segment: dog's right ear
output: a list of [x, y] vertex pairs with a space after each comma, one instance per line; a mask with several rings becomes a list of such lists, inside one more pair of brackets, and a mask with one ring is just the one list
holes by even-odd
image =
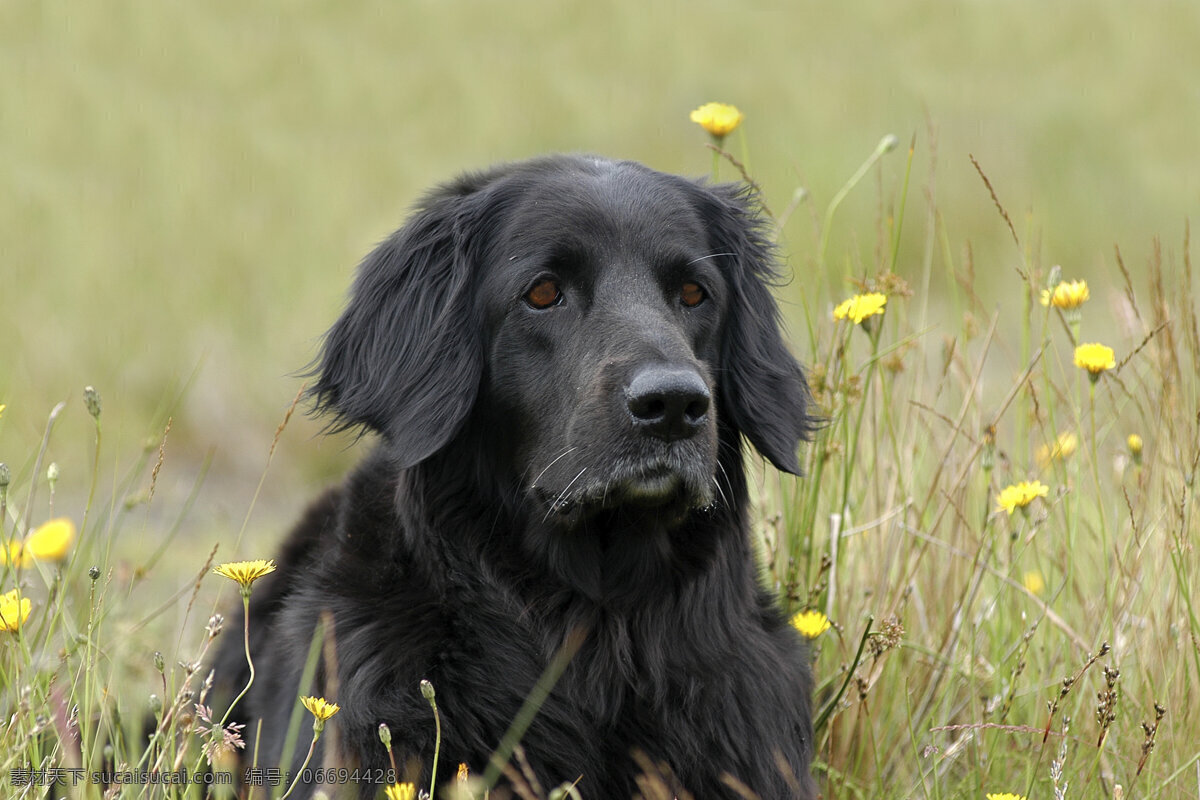
[[471, 297], [473, 269], [463, 244], [468, 188], [465, 181], [432, 195], [404, 227], [381, 244], [361, 262], [346, 310], [327, 333], [313, 372], [320, 377], [310, 391], [316, 413], [332, 412], [336, 417], [329, 427], [338, 430], [362, 426], [380, 432], [388, 441], [401, 468], [417, 464], [447, 444], [463, 425], [475, 401], [482, 368], [479, 322], [475, 317]]

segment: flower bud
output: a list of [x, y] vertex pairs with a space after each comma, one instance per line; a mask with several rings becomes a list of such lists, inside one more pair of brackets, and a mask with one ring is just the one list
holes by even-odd
[[85, 406], [90, 415], [98, 421], [101, 413], [101, 402], [99, 394], [95, 388], [89, 385], [84, 388], [84, 400]]
[[1127, 447], [1135, 463], [1140, 466], [1142, 462], [1143, 450], [1143, 439], [1137, 434], [1131, 434], [1127, 439]]
[[1057, 287], [1062, 280], [1063, 271], [1061, 265], [1057, 265], [1052, 266], [1048, 275], [1046, 286], [1052, 291]]
[[983, 442], [983, 447], [981, 455], [981, 468], [989, 473], [995, 466], [996, 434], [996, 430], [993, 425], [989, 425], [984, 431]]

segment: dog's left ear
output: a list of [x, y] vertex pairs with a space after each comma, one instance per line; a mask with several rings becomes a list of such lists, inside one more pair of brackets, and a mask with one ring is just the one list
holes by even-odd
[[383, 434], [399, 467], [411, 467], [445, 446], [462, 427], [474, 403], [482, 368], [477, 319], [471, 308], [472, 262], [466, 251], [471, 186], [465, 181], [434, 191], [408, 223], [376, 248], [360, 265], [348, 307], [327, 334], [315, 372], [319, 379], [310, 390], [317, 412], [333, 412], [332, 429], [364, 427]]
[[788, 351], [782, 339], [779, 309], [767, 286], [775, 279], [774, 250], [763, 230], [765, 225], [752, 192], [734, 185], [701, 187], [711, 200], [706, 213], [714, 251], [725, 256], [730, 290], [722, 349], [721, 413], [778, 469], [799, 475], [798, 446], [816, 427], [814, 418], [807, 413], [812, 398], [802, 368]]

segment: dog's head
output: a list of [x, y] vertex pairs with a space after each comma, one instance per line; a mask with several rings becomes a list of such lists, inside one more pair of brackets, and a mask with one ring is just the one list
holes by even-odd
[[634, 163], [579, 157], [552, 157], [467, 176], [430, 194], [412, 219], [363, 261], [347, 309], [327, 335], [314, 392], [318, 409], [334, 411], [342, 426], [365, 426], [381, 433], [401, 467], [417, 465], [466, 435], [487, 445], [495, 462], [506, 467], [517, 492], [552, 517], [571, 520], [601, 509], [626, 506], [692, 508], [720, 500], [719, 445], [731, 447], [728, 464], [737, 464], [739, 433], [780, 469], [798, 473], [797, 446], [811, 428], [806, 381], [781, 340], [777, 308], [768, 290], [773, 258], [751, 197], [733, 186], [710, 186], [653, 171]]

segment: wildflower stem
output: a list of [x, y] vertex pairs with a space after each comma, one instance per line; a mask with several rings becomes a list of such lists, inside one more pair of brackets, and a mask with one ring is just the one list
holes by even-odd
[[803, 545], [806, 541], [810, 541], [816, 518], [819, 498], [819, 489], [824, 469], [829, 457], [829, 439], [831, 432], [827, 428], [819, 431], [814, 438], [809, 464], [808, 479], [798, 484], [805, 495], [804, 501], [799, 505], [801, 518], [798, 532], [791, 539], [790, 555], [796, 565], [788, 579], [795, 579], [796, 574], [810, 575], [812, 571], [812, 560], [815, 548], [811, 545], [802, 553], [805, 557], [803, 567], [800, 566]]
[[82, 549], [82, 539], [88, 529], [87, 524], [92, 507], [98, 482], [99, 466], [101, 443], [101, 425], [99, 415], [94, 417], [95, 429], [95, 445], [89, 491], [79, 530], [81, 543], [80, 550]]
[[746, 173], [751, 172], [750, 164], [748, 146], [745, 134], [745, 128], [739, 127], [737, 134], [741, 153], [741, 159]]
[[[1097, 380], [1091, 379], [1089, 383], [1089, 410], [1091, 463], [1093, 480], [1097, 499], [1096, 506], [1100, 520], [1102, 551], [1102, 563], [1107, 565], [1109, 558], [1109, 537], [1105, 511], [1104, 494], [1101, 486], [1099, 470], [1097, 433], [1095, 407], [1095, 395]], [[1113, 581], [1105, 581], [1106, 604], [1105, 608], [1111, 611], [1113, 607]]]
[[[43, 472], [42, 464], [47, 451], [52, 430], [58, 416], [67, 405], [63, 402], [58, 402], [50, 412], [40, 449], [33, 470], [33, 476], [41, 476]], [[24, 529], [21, 533], [22, 538], [28, 535], [31, 521], [38, 481], [36, 477], [31, 482], [25, 510], [23, 517], [24, 521]]]
[[[879, 364], [878, 351], [882, 325], [881, 321], [876, 319], [869, 332], [871, 343], [871, 355], [867, 369], [867, 374], [863, 382], [860, 403], [852, 431], [847, 429], [845, 433], [846, 439], [845, 455], [843, 459], [843, 471], [840, 501], [836, 512], [841, 515], [844, 526], [848, 509], [851, 481], [854, 469], [866, 409], [870, 399], [871, 386]], [[827, 614], [832, 617], [832, 604], [833, 600], [831, 592]], [[831, 569], [830, 584], [833, 587], [833, 573]]]
[[230, 704], [222, 718], [220, 724], [223, 728], [233, 710], [241, 699], [246, 695], [255, 679], [255, 669], [251, 655], [249, 641], [249, 588], [242, 590], [243, 604], [244, 636], [244, 651], [249, 670], [249, 677], [245, 686]]
[[818, 734], [822, 731], [839, 704], [848, 687], [853, 680], [858, 666], [861, 662], [866, 645], [871, 633], [874, 617], [869, 616], [854, 659], [847, 670], [845, 679], [836, 694], [822, 709], [815, 721], [813, 727], [814, 733]]
[[[1032, 351], [1032, 327], [1034, 287], [1031, 280], [1022, 281], [1021, 289], [1023, 312], [1021, 316], [1021, 332], [1020, 353], [1021, 363], [1029, 363]], [[1028, 462], [1029, 440], [1029, 421], [1032, 417], [1033, 385], [1031, 380], [1022, 393], [1022, 408], [1016, 419], [1017, 437], [1023, 460]]]
[[903, 184], [900, 197], [900, 205], [894, 224], [889, 271], [894, 271], [898, 258], [898, 253], [906, 206], [909, 183], [914, 155], [916, 134], [914, 133], [909, 147]]
[[818, 264], [824, 266], [826, 262], [826, 254], [829, 234], [834, 214], [841, 203], [849, 193], [882, 156], [894, 149], [897, 142], [895, 136], [889, 134], [882, 139], [871, 154], [851, 177], [834, 196], [827, 208], [821, 232], [821, 236], [818, 251]]
[[442, 737], [440, 717], [436, 701], [436, 695], [433, 685], [427, 680], [421, 680], [421, 690], [423, 695], [429, 703], [433, 711], [435, 722], [435, 750], [431, 769], [429, 797], [435, 796], [438, 763], [440, 754], [441, 737]]
[[[82, 666], [82, 672], [85, 677], [83, 681], [84, 708], [92, 708], [93, 681], [91, 680], [94, 656], [94, 643], [96, 639], [96, 628], [98, 624], [96, 616], [96, 581], [89, 582], [89, 602], [86, 641], [84, 651], [84, 662]], [[84, 759], [82, 763], [91, 764], [91, 751], [96, 743], [96, 738], [91, 735], [92, 719], [90, 714], [81, 714], [79, 721], [80, 749]]]
[[314, 754], [315, 750], [315, 746], [321, 734], [315, 730], [307, 753], [303, 762], [295, 774], [295, 776], [285, 792], [280, 796], [279, 800], [285, 800], [292, 792], [300, 781]]

